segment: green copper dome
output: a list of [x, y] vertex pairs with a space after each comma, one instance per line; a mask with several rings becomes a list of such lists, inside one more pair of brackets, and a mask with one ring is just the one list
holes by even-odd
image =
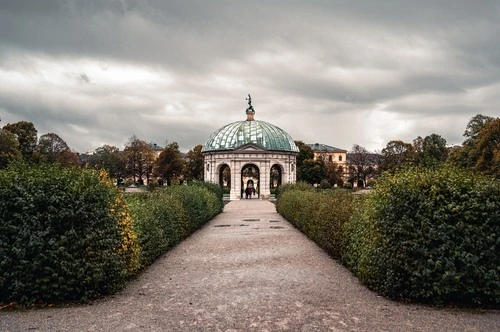
[[266, 150], [274, 151], [299, 152], [299, 150], [295, 144], [291, 136], [278, 127], [264, 121], [254, 120], [250, 120], [233, 122], [221, 128], [213, 133], [206, 142], [203, 147], [203, 152], [233, 150], [238, 148], [247, 144], [254, 144]]

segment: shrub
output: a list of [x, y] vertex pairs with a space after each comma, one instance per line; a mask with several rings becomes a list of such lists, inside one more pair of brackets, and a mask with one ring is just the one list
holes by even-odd
[[134, 227], [138, 235], [138, 240], [141, 248], [140, 263], [141, 267], [147, 266], [162, 254], [202, 226], [216, 215], [221, 212], [223, 207], [221, 192], [217, 185], [204, 184], [199, 181], [191, 185], [172, 186], [153, 193], [131, 193], [126, 196], [130, 209], [135, 221]]
[[310, 238], [331, 255], [336, 258], [340, 258], [340, 248], [344, 224], [348, 221], [352, 214], [354, 206], [353, 195], [344, 190], [326, 190], [317, 192], [310, 190], [287, 189], [281, 194], [277, 202], [277, 211], [286, 219]]
[[[190, 186], [200, 187], [204, 188], [213, 193], [216, 197], [218, 201], [217, 213], [223, 212], [222, 211], [224, 206], [223, 201], [223, 196], [226, 192], [217, 184], [203, 181], [193, 181]], [[227, 193], [229, 193], [230, 189], [231, 188], [226, 188], [228, 189]]]
[[[171, 193], [179, 199], [183, 208], [187, 213], [190, 224], [188, 231], [190, 233], [196, 230], [202, 226], [216, 215], [221, 212], [223, 208], [222, 195], [216, 196], [215, 192], [208, 189], [207, 187], [196, 184], [189, 186], [175, 186], [171, 188]], [[223, 192], [218, 190], [217, 194]], [[214, 185], [218, 188], [220, 186]]]
[[414, 169], [398, 170], [394, 175], [386, 174], [378, 182], [375, 191], [367, 197], [364, 210], [357, 212], [350, 223], [346, 224], [343, 254], [346, 263], [360, 279], [371, 287], [392, 298], [401, 298], [430, 303], [491, 304], [496, 305], [500, 304], [500, 186], [499, 180], [474, 175], [467, 171], [450, 168], [434, 169]]
[[54, 165], [45, 165], [34, 167], [19, 165], [0, 171], [0, 302], [18, 302], [29, 304], [42, 302], [83, 301], [112, 293], [121, 288], [128, 277], [137, 270], [139, 249], [132, 227], [132, 222], [126, 206], [121, 199], [121, 195], [104, 175], [95, 171], [65, 168]]
[[332, 187], [329, 181], [325, 179], [321, 181], [320, 186], [321, 189], [331, 189]]
[[306, 182], [301, 181], [294, 183], [288, 183], [277, 187], [275, 192], [277, 200], [279, 198], [282, 193], [288, 190], [310, 191], [314, 191], [314, 187], [310, 184]]
[[352, 183], [348, 182], [344, 182], [343, 184], [343, 188], [348, 189], [353, 189], [353, 187]]
[[189, 234], [190, 229], [189, 224], [188, 217], [179, 198], [172, 194], [170, 189], [166, 189], [152, 193], [131, 193], [126, 195], [127, 202], [134, 220], [134, 229], [138, 235], [138, 241], [141, 249], [140, 262], [140, 267], [142, 268], [151, 264], [157, 258], [166, 251], [178, 243]]

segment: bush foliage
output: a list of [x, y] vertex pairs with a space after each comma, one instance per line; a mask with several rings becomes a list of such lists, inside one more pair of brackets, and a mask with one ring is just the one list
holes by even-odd
[[82, 301], [114, 292], [122, 287], [126, 278], [138, 269], [139, 249], [132, 227], [132, 220], [119, 192], [99, 172], [45, 165], [35, 167], [17, 166], [0, 171], [0, 302], [16, 301], [31, 304], [41, 302]]
[[489, 305], [498, 306], [500, 302], [500, 183], [497, 179], [474, 175], [468, 171], [445, 167], [440, 169], [412, 168], [403, 169], [392, 174], [386, 174], [379, 179], [375, 191], [368, 195], [352, 195], [345, 191], [326, 190], [317, 192], [295, 188], [291, 186], [282, 189], [277, 202], [277, 211], [334, 257], [339, 258], [360, 280], [371, 288], [388, 297], [434, 304]]
[[198, 182], [188, 186], [174, 186], [152, 193], [142, 193], [130, 194], [126, 196], [132, 215], [135, 221], [134, 228], [137, 233], [141, 250], [140, 263], [141, 267], [147, 266], [163, 253], [209, 221], [223, 210], [222, 195], [219, 189], [207, 184]]
[[353, 213], [354, 205], [354, 195], [345, 190], [331, 190], [313, 191], [306, 187], [299, 188], [290, 186], [281, 193], [277, 202], [276, 207], [279, 213], [331, 255], [336, 258], [340, 258], [340, 248], [343, 230], [343, 225], [347, 222]]
[[368, 196], [364, 210], [358, 210], [351, 223], [346, 224], [343, 255], [346, 263], [362, 281], [387, 296], [431, 303], [500, 304], [500, 186], [498, 180], [474, 175], [470, 172], [451, 168], [431, 169], [412, 168], [400, 171], [393, 175], [388, 174], [380, 179], [374, 193]]
[[222, 194], [218, 188], [209, 184], [197, 183], [191, 186], [178, 186], [152, 193], [123, 195], [111, 183], [105, 172], [62, 167], [54, 165], [44, 165], [33, 167], [18, 165], [0, 171], [0, 303], [16, 302], [25, 305], [74, 301], [85, 301], [115, 292], [123, 287], [126, 281], [141, 268], [151, 263], [160, 255], [204, 224], [222, 210]]
[[277, 187], [275, 191], [276, 199], [279, 199], [282, 193], [288, 190], [310, 191], [314, 191], [314, 187], [310, 184], [306, 182], [300, 181], [299, 182], [293, 183], [288, 183]]

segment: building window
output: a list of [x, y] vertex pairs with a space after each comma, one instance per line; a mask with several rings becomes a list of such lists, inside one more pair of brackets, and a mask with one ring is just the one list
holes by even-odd
[[340, 154], [339, 159], [339, 161], [342, 161], [342, 156]]
[[329, 157], [329, 162], [332, 162], [333, 160], [333, 158], [331, 154]]

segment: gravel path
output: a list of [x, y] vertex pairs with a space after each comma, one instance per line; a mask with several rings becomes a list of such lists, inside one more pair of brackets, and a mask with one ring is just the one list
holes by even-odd
[[378, 296], [361, 285], [351, 273], [327, 255], [276, 213], [273, 203], [257, 200], [233, 201], [225, 206], [225, 211], [213, 220], [205, 227], [162, 257], [118, 294], [90, 305], [25, 311], [0, 311], [0, 331], [270, 331], [500, 331], [500, 311], [437, 309], [393, 302]]

